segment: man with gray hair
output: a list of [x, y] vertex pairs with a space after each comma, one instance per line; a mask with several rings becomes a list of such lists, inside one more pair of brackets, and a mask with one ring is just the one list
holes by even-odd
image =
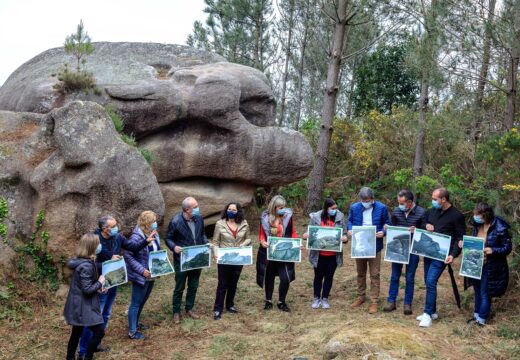
[[380, 277], [381, 251], [383, 247], [383, 239], [385, 235], [384, 226], [390, 224], [387, 207], [380, 202], [374, 200], [375, 196], [373, 190], [368, 187], [363, 187], [358, 194], [359, 201], [351, 205], [347, 225], [349, 236], [352, 236], [352, 226], [376, 226], [376, 258], [364, 258], [356, 259], [357, 279], [357, 299], [350, 307], [357, 308], [365, 302], [366, 290], [366, 276], [368, 267], [370, 274], [370, 297], [371, 303], [368, 310], [370, 314], [376, 313], [378, 309], [378, 301], [380, 290]]
[[180, 324], [180, 314], [183, 292], [187, 284], [187, 290], [185, 307], [186, 315], [196, 320], [200, 317], [193, 312], [196, 294], [198, 288], [201, 269], [197, 269], [181, 272], [180, 267], [180, 255], [183, 247], [190, 246], [207, 244], [208, 240], [204, 231], [204, 223], [203, 218], [200, 214], [198, 202], [192, 197], [188, 197], [182, 201], [181, 207], [182, 211], [173, 216], [169, 224], [166, 239], [166, 244], [174, 255], [175, 280], [176, 284], [173, 293], [172, 305], [173, 311], [173, 320], [175, 324]]

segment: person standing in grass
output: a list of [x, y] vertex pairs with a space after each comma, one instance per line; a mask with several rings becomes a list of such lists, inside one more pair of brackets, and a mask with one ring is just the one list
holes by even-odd
[[297, 238], [298, 236], [293, 225], [292, 210], [286, 207], [286, 200], [280, 195], [275, 195], [268, 205], [268, 209], [263, 212], [261, 216], [261, 223], [259, 237], [260, 246], [257, 257], [256, 271], [257, 271], [256, 279], [259, 286], [265, 288], [265, 304], [264, 309], [269, 310], [273, 308], [272, 296], [274, 291], [275, 279], [278, 276], [280, 280], [279, 289], [278, 309], [285, 312], [290, 312], [290, 309], [286, 303], [286, 298], [290, 284], [295, 278], [295, 268], [294, 263], [267, 260], [268, 236], [276, 237]]
[[[314, 299], [311, 306], [313, 310], [321, 307], [324, 309], [330, 309], [329, 298], [330, 291], [332, 287], [334, 274], [337, 267], [343, 266], [343, 253], [339, 252], [311, 250], [309, 254], [309, 260], [314, 269], [314, 279], [313, 283]], [[322, 210], [310, 214], [310, 221], [309, 225], [327, 227], [337, 227], [341, 228], [346, 232], [345, 220], [344, 215], [338, 208], [336, 203], [332, 198], [327, 198], [324, 202]], [[347, 236], [345, 234], [341, 239], [342, 243], [347, 243]], [[309, 235], [306, 233], [302, 237], [307, 240]]]
[[368, 311], [371, 315], [378, 312], [378, 302], [380, 291], [380, 281], [381, 251], [383, 248], [383, 239], [385, 235], [384, 225], [390, 225], [387, 207], [379, 201], [375, 201], [375, 196], [373, 190], [367, 187], [362, 187], [358, 196], [360, 201], [351, 205], [348, 220], [348, 226], [349, 236], [352, 236], [352, 226], [376, 226], [376, 258], [360, 258], [356, 259], [357, 280], [357, 299], [351, 304], [351, 308], [356, 308], [360, 306], [365, 302], [366, 290], [366, 275], [368, 268], [370, 275], [370, 298], [371, 302]]
[[502, 296], [507, 289], [509, 278], [509, 270], [507, 260], [507, 256], [512, 252], [512, 245], [511, 236], [509, 232], [510, 225], [503, 219], [495, 215], [493, 209], [486, 203], [481, 202], [474, 208], [472, 235], [478, 237], [485, 239], [484, 252], [485, 259], [480, 280], [474, 279], [469, 279], [469, 283], [474, 287], [474, 317], [469, 321], [475, 321], [479, 325], [484, 326], [489, 316], [491, 307], [491, 298]]
[[147, 326], [139, 323], [140, 316], [145, 304], [149, 297], [154, 286], [154, 281], [151, 277], [149, 266], [149, 253], [152, 251], [157, 251], [161, 249], [159, 236], [157, 232], [157, 219], [156, 214], [152, 211], [143, 211], [138, 218], [137, 224], [128, 240], [124, 245], [125, 248], [124, 257], [127, 267], [128, 275], [128, 280], [132, 282], [131, 302], [128, 311], [128, 317], [129, 327], [128, 338], [135, 340], [140, 340], [145, 338], [144, 334], [140, 331], [146, 330]]
[[93, 358], [93, 354], [98, 347], [104, 335], [103, 325], [104, 321], [101, 311], [98, 293], [105, 292], [102, 288], [105, 281], [104, 275], [99, 275], [95, 261], [96, 255], [101, 252], [101, 246], [98, 236], [94, 234], [86, 234], [81, 237], [75, 251], [75, 257], [68, 262], [68, 267], [74, 271], [72, 277], [68, 294], [64, 310], [64, 316], [67, 323], [72, 326], [71, 334], [68, 342], [66, 360], [75, 360], [75, 354], [81, 336], [85, 327], [89, 328], [92, 334], [83, 359], [89, 360]]
[[[212, 241], [214, 251], [218, 251], [219, 248], [236, 247], [241, 247], [251, 245], [250, 231], [248, 223], [244, 218], [243, 210], [239, 203], [235, 202], [227, 204], [221, 214], [221, 219], [216, 223]], [[238, 311], [234, 304], [234, 299], [236, 292], [238, 283], [243, 266], [239, 265], [218, 264], [218, 282], [214, 307], [214, 320], [220, 320], [224, 306], [225, 299], [226, 309], [229, 313], [237, 313]]]
[[[409, 227], [412, 238], [415, 228], [425, 229], [424, 216], [427, 210], [415, 204], [414, 200], [414, 196], [411, 191], [404, 189], [397, 194], [398, 206], [393, 209], [391, 216], [391, 222], [393, 226]], [[409, 254], [409, 262], [406, 266], [405, 278], [406, 280], [404, 301], [403, 308], [404, 315], [412, 315], [412, 305], [414, 293], [414, 283], [415, 275], [419, 262], [419, 256], [414, 254]], [[396, 300], [399, 289], [399, 283], [403, 267], [402, 263], [392, 263], [392, 270], [387, 303], [383, 310], [389, 312], [396, 310]], [[388, 227], [385, 224], [385, 229]]]

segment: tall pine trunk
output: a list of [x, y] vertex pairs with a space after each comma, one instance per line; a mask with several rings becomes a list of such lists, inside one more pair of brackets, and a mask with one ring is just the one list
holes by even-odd
[[423, 70], [421, 82], [421, 91], [419, 101], [418, 131], [416, 139], [416, 145], [414, 161], [413, 168], [413, 173], [414, 179], [422, 175], [423, 168], [424, 148], [424, 141], [426, 126], [426, 114], [428, 109], [429, 93], [429, 74], [427, 70]]
[[336, 108], [336, 101], [339, 88], [338, 80], [343, 52], [344, 41], [347, 24], [347, 0], [338, 0], [337, 4], [334, 34], [328, 57], [328, 68], [321, 123], [319, 140], [316, 152], [315, 161], [308, 188], [308, 194], [306, 208], [307, 213], [318, 208], [322, 199], [329, 147], [333, 128], [332, 126]]
[[514, 22], [514, 38], [510, 41], [512, 42], [507, 79], [506, 107], [504, 117], [504, 125], [506, 130], [510, 130], [514, 127], [517, 107], [516, 105], [518, 81], [517, 81], [520, 56], [520, 0], [516, 0], [513, 6]]
[[281, 98], [280, 111], [279, 126], [283, 126], [285, 114], [286, 104], [286, 93], [289, 71], [289, 64], [291, 56], [292, 44], [292, 38], [294, 11], [294, 0], [290, 0], [289, 19], [289, 24], [288, 37], [285, 52], [285, 60], [283, 78]]

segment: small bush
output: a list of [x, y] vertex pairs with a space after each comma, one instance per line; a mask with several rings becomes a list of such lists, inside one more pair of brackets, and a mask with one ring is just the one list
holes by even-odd
[[93, 74], [85, 70], [78, 72], [71, 72], [66, 64], [63, 69], [58, 73], [58, 78], [59, 82], [54, 85], [54, 89], [64, 94], [71, 93], [77, 91], [84, 91], [88, 93], [90, 90], [94, 91], [96, 88], [96, 82]]

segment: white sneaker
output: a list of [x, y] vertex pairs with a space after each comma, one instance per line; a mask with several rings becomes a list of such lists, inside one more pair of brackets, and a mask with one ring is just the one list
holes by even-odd
[[312, 305], [311, 304], [312, 309], [316, 309], [320, 307], [321, 303], [320, 299], [318, 298], [314, 298]]
[[328, 298], [323, 298], [321, 301], [322, 308], [324, 309], [328, 309], [330, 308], [330, 304], [329, 303]]
[[[431, 320], [436, 320], [438, 319], [438, 315], [439, 314], [435, 313], [431, 315]], [[416, 319], [418, 321], [422, 321], [423, 317], [424, 314], [417, 316]]]
[[432, 317], [429, 315], [425, 313], [422, 316], [422, 318], [419, 324], [420, 327], [431, 327], [432, 325]]

